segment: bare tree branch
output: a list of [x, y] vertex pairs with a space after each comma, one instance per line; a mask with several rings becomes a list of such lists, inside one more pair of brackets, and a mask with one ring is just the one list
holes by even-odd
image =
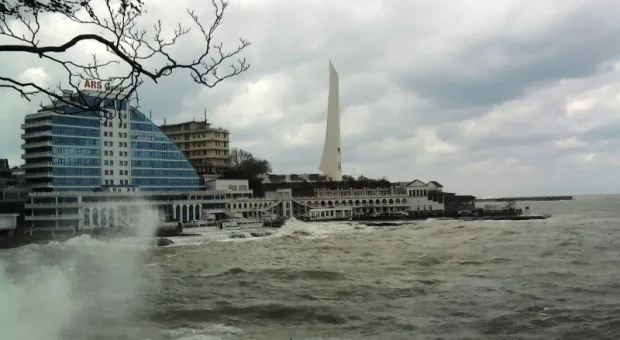
[[[211, 88], [223, 81], [247, 71], [251, 65], [244, 58], [238, 58], [251, 43], [241, 37], [234, 48], [224, 49], [223, 43], [214, 41], [214, 36], [221, 23], [229, 4], [227, 0], [212, 0], [215, 18], [209, 27], [204, 25], [193, 10], [187, 11], [193, 25], [203, 37], [202, 50], [188, 61], [180, 61], [170, 53], [170, 49], [191, 32], [192, 27], [186, 27], [178, 23], [171, 37], [165, 39], [161, 21], [155, 24], [151, 32], [139, 27], [138, 20], [144, 12], [143, 0], [50, 0], [43, 2], [35, 0], [0, 0], [0, 35], [7, 43], [0, 46], [0, 53], [36, 55], [63, 68], [68, 76], [66, 83], [52, 88], [31, 82], [23, 82], [0, 74], [0, 88], [6, 88], [19, 92], [22, 97], [30, 102], [35, 95], [46, 94], [53, 104], [43, 108], [54, 110], [62, 114], [74, 114], [80, 112], [91, 112], [107, 120], [115, 117], [118, 111], [117, 100], [136, 102], [132, 105], [138, 107], [138, 88], [147, 78], [156, 83], [162, 78], [171, 75], [176, 70], [188, 72], [195, 83]], [[78, 35], [59, 45], [42, 45], [39, 40], [41, 28], [40, 18], [44, 15], [59, 15], [84, 26], [86, 32], [90, 28], [96, 28], [102, 32], [98, 34], [85, 33]], [[103, 62], [93, 53], [91, 62], [85, 63], [72, 60], [67, 56], [78, 44], [89, 41], [103, 46], [113, 59]], [[126, 70], [121, 75], [111, 75], [110, 66], [121, 67]], [[92, 3], [105, 5], [104, 14], [98, 14]], [[101, 87], [101, 91], [89, 91], [84, 84]], [[163, 62], [157, 67], [149, 66], [159, 60]], [[227, 69], [220, 69], [227, 64]]]

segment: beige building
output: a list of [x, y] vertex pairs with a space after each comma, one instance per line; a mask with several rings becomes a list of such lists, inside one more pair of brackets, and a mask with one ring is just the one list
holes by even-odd
[[165, 125], [159, 127], [179, 148], [185, 155], [192, 164], [195, 170], [205, 179], [217, 178], [223, 172], [230, 167], [230, 156], [229, 137], [230, 133], [227, 129], [215, 128], [205, 121], [191, 121], [184, 123]]

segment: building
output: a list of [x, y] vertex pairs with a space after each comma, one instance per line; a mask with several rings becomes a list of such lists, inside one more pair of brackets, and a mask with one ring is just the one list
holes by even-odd
[[309, 182], [320, 182], [327, 181], [327, 176], [319, 174], [310, 174], [305, 173], [301, 174], [265, 174], [261, 175], [263, 182], [261, 183], [286, 183]]
[[[129, 106], [127, 101], [117, 100], [112, 97], [98, 98], [99, 93], [85, 91], [87, 101], [102, 100], [102, 111], [99, 115], [79, 110], [75, 106], [56, 103], [27, 116], [23, 125], [24, 175], [25, 185], [30, 191], [24, 205], [24, 219], [27, 232], [58, 232], [62, 231], [83, 232], [112, 225], [132, 225], [132, 214], [140, 207], [156, 208], [161, 214], [160, 222], [163, 226], [189, 222], [208, 214], [224, 213], [226, 194], [218, 190], [200, 191], [201, 179], [181, 150], [147, 117], [136, 109]], [[78, 96], [68, 91], [64, 97], [70, 102], [77, 102]]]
[[[268, 191], [265, 198], [241, 197], [236, 197], [227, 201], [227, 207], [236, 215], [240, 215], [244, 217], [254, 217], [266, 214], [272, 214], [314, 220], [345, 219], [376, 214], [424, 216], [435, 215], [441, 216], [447, 213], [455, 213], [458, 211], [446, 211], [446, 199], [454, 200], [454, 194], [443, 193], [443, 186], [435, 181], [425, 182], [416, 179], [398, 186], [381, 188], [339, 189], [328, 189], [316, 188], [313, 193], [303, 196], [293, 196], [294, 189], [286, 188]], [[226, 184], [224, 182], [221, 187], [223, 190]]]
[[[27, 201], [29, 192], [28, 189], [23, 186], [23, 180], [24, 170], [20, 167], [15, 167], [11, 169], [7, 159], [0, 159], [0, 215], [7, 214], [16, 216], [15, 223], [23, 223], [23, 217], [24, 203]], [[0, 226], [0, 235], [3, 229]]]
[[[105, 186], [127, 186], [138, 187], [143, 191], [197, 191], [201, 183], [199, 177], [182, 152], [149, 118], [123, 101], [106, 98], [102, 103], [105, 117], [111, 117], [114, 110], [119, 112], [110, 119], [101, 118], [90, 112], [80, 112], [73, 106], [58, 104], [41, 109], [36, 113], [27, 115], [22, 126], [23, 149], [24, 153], [25, 184], [34, 191], [75, 192], [84, 191], [91, 192]], [[78, 100], [70, 93], [66, 93], [68, 100]]]
[[0, 159], [0, 188], [3, 188], [9, 186], [13, 181], [12, 171], [11, 170], [9, 166], [8, 161], [7, 159]]
[[177, 124], [167, 125], [165, 124], [159, 127], [179, 148], [185, 155], [199, 175], [204, 179], [210, 179], [217, 178], [230, 167], [230, 152], [229, 139], [230, 133], [227, 129], [215, 128], [205, 121], [200, 122], [198, 121], [193, 121]]
[[234, 199], [249, 198], [253, 198], [253, 190], [249, 188], [249, 181], [242, 179], [214, 179], [206, 182], [206, 189], [209, 191], [226, 192], [226, 198]]

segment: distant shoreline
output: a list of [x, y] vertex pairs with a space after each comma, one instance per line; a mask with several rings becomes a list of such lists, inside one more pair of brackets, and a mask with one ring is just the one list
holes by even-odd
[[574, 200], [574, 196], [532, 196], [528, 197], [502, 197], [494, 198], [476, 199], [476, 202], [497, 202], [520, 201], [561, 201]]

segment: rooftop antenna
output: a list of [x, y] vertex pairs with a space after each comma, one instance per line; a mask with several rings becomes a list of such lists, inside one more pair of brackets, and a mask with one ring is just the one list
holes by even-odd
[[168, 124], [167, 123], [167, 117], [164, 117], [164, 125]]
[[204, 112], [204, 120], [206, 124], [207, 122], [207, 111], [205, 107]]
[[152, 112], [150, 109], [149, 114], [149, 119], [152, 120]]

